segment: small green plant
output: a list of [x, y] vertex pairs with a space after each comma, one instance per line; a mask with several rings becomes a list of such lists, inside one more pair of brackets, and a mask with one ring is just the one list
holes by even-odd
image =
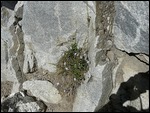
[[61, 74], [67, 76], [71, 76], [73, 80], [79, 83], [82, 80], [84, 79], [84, 74], [88, 69], [88, 64], [85, 59], [85, 58], [82, 53], [82, 48], [77, 49], [79, 48], [77, 48], [77, 43], [73, 43], [75, 44], [72, 44], [70, 49], [64, 53], [64, 55], [60, 60], [58, 64], [58, 68], [61, 69]]

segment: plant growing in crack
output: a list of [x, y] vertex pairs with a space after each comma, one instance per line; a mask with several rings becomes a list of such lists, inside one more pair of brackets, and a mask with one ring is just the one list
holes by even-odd
[[61, 74], [65, 76], [71, 76], [71, 77], [74, 82], [75, 83], [80, 84], [81, 82], [84, 78], [84, 74], [88, 69], [88, 64], [86, 60], [85, 59], [84, 55], [82, 53], [82, 48], [77, 49], [79, 48], [77, 48], [77, 43], [74, 43], [72, 44], [70, 49], [64, 53], [64, 55], [60, 60], [58, 64], [58, 68], [61, 70], [60, 73]]

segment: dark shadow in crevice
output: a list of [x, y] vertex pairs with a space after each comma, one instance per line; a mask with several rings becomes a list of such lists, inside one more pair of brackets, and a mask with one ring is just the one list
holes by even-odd
[[1, 1], [1, 7], [4, 6], [12, 10], [14, 10], [15, 6], [16, 5], [18, 1]]
[[145, 73], [139, 73], [137, 74], [133, 77], [132, 77], [126, 82], [121, 83], [121, 84], [116, 94], [112, 94], [109, 99], [109, 102], [99, 110], [97, 111], [100, 112], [149, 112], [149, 108], [147, 109], [143, 109], [142, 106], [142, 102], [140, 102], [141, 106], [141, 110], [137, 110], [137, 109], [131, 106], [126, 106], [128, 107], [123, 106], [123, 103], [127, 101], [131, 101], [136, 99], [139, 98], [140, 98], [140, 94], [145, 93], [147, 89], [148, 91], [149, 89], [149, 71]]
[[[150, 64], [142, 60], [136, 56], [135, 56], [138, 60], [146, 64], [147, 65], [148, 65]], [[149, 56], [148, 55], [148, 57], [149, 57]]]
[[[126, 54], [130, 55], [128, 56], [133, 56], [137, 58], [138, 60], [146, 64], [147, 65], [148, 65], [150, 64], [146, 62], [137, 57], [137, 55], [144, 54], [142, 53], [127, 53], [126, 51]], [[143, 55], [146, 55], [148, 57], [150, 56], [145, 54]]]

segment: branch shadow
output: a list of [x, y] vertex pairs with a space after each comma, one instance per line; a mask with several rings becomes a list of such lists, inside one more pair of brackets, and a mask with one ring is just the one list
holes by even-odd
[[[116, 94], [112, 94], [109, 99], [109, 102], [104, 106], [100, 109], [99, 108], [98, 112], [149, 112], [149, 108], [147, 109], [143, 109], [142, 102], [140, 95], [141, 94], [146, 92], [146, 90], [149, 90], [149, 71], [145, 73], [139, 73], [137, 74], [133, 77], [132, 77], [126, 82], [121, 83], [121, 84]], [[131, 101], [136, 99], [139, 98], [140, 100], [141, 110], [137, 110], [137, 109], [131, 106], [123, 106], [123, 103], [127, 101]]]

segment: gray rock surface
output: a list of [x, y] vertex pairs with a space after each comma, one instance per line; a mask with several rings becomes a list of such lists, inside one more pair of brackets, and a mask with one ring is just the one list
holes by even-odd
[[37, 62], [38, 68], [43, 68], [51, 72], [55, 72], [56, 70], [56, 64], [62, 55], [63, 52], [67, 50], [70, 43], [75, 39], [77, 40], [78, 45], [82, 47], [85, 40], [88, 36], [89, 35], [88, 31], [88, 27], [87, 20], [88, 14], [92, 19], [94, 14], [94, 13], [92, 9], [87, 7], [87, 4], [83, 2], [77, 1], [39, 1], [37, 2], [31, 1], [29, 2], [25, 2], [24, 5], [23, 22], [22, 20], [23, 29], [25, 36], [24, 35], [25, 47], [25, 52], [24, 71], [25, 73], [34, 71], [33, 67], [36, 67], [32, 65], [35, 64], [35, 59]]
[[39, 112], [44, 111], [46, 110], [46, 106], [42, 101], [38, 101], [33, 97], [28, 96], [25, 92], [17, 92], [19, 93], [12, 94], [10, 95], [2, 101], [1, 106], [1, 111], [4, 112]]
[[[10, 29], [11, 25], [15, 22], [14, 13], [14, 12], [10, 10], [5, 7], [2, 7], [1, 10], [1, 16], [2, 14], [1, 23], [2, 23], [1, 30], [1, 49], [2, 47], [1, 52], [1, 80], [5, 82], [9, 81], [13, 82], [13, 92], [18, 92], [19, 90], [18, 83], [19, 85], [18, 80], [16, 74], [16, 72], [13, 67], [12, 64], [12, 57], [14, 57], [10, 54], [12, 46], [14, 45], [13, 36], [10, 31]], [[11, 89], [8, 88], [10, 91], [11, 93]]]
[[2, 47], [1, 52], [1, 72], [2, 76], [1, 77], [2, 81], [10, 80], [11, 81], [16, 81], [16, 79], [15, 75], [11, 74], [12, 75], [8, 75], [8, 71], [7, 67], [8, 67], [9, 54], [9, 50], [13, 43], [12, 42], [12, 37], [13, 37], [9, 30], [10, 25], [8, 24], [10, 21], [11, 18], [13, 22], [12, 16], [14, 13], [14, 12], [4, 7], [2, 7], [1, 10], [1, 24], [2, 22], [1, 31], [1, 49]]
[[2, 23], [1, 30], [2, 49], [1, 51], [2, 53], [2, 64], [1, 62], [2, 68], [1, 67], [2, 73], [2, 77], [1, 75], [2, 81], [11, 81], [14, 83], [13, 86], [12, 92], [14, 92], [14, 93], [19, 91], [19, 87], [20, 83], [22, 83], [25, 79], [22, 72], [23, 64], [23, 58], [24, 60], [23, 53], [24, 46], [23, 43], [23, 33], [20, 25], [18, 25], [18, 22], [22, 19], [21, 14], [21, 10], [24, 10], [19, 8], [23, 6], [21, 5], [16, 8], [15, 9], [16, 12], [13, 11], [6, 8], [7, 7], [2, 7], [1, 14], [2, 15], [1, 22]]
[[23, 7], [24, 1], [18, 1], [17, 4], [16, 4], [14, 9], [16, 17], [20, 19], [22, 19], [23, 15]]
[[90, 49], [89, 54], [89, 59], [91, 62], [89, 70], [85, 75], [86, 76], [85, 81], [79, 88], [78, 87], [77, 93], [74, 104], [73, 109], [74, 112], [93, 112], [95, 111], [106, 103], [108, 99], [109, 94], [111, 93], [112, 87], [111, 72], [112, 74], [112, 67], [111, 63], [108, 62], [103, 65], [96, 65], [97, 62], [95, 62], [96, 54], [100, 49], [97, 49], [95, 44], [94, 46], [94, 43], [96, 43], [98, 37], [96, 37], [92, 42], [93, 44]]
[[[77, 42], [78, 46], [82, 48], [84, 56], [88, 58], [89, 70], [85, 74], [85, 79], [79, 87], [78, 87], [73, 105], [69, 105], [73, 107], [68, 110], [77, 111], [90, 112], [99, 111], [99, 109], [106, 111], [144, 111], [149, 110], [149, 94], [148, 85], [144, 86], [144, 84], [148, 84], [149, 64], [149, 1], [99, 1], [95, 2], [91, 1], [26, 1], [19, 1], [13, 11], [5, 7], [1, 7], [1, 79], [3, 83], [3, 90], [8, 86], [10, 91], [4, 91], [3, 95], [11, 93], [15, 93], [19, 91], [19, 87], [23, 84], [23, 88], [29, 91], [36, 97], [51, 105], [49, 109], [57, 111], [58, 110], [65, 109], [68, 104], [63, 106], [63, 95], [58, 94], [60, 93], [50, 82], [39, 80], [26, 81], [26, 76], [24, 75], [33, 76], [30, 78], [36, 78], [36, 74], [42, 70], [43, 74], [47, 76], [52, 72], [56, 72], [56, 73], [52, 75], [57, 75], [57, 65], [58, 61], [69, 48], [72, 43]], [[15, 97], [10, 98], [3, 102], [2, 106], [3, 110], [10, 111], [40, 111], [40, 107], [37, 101], [24, 102], [24, 96], [21, 94], [15, 94]], [[11, 88], [9, 85], [13, 84]]]
[[[126, 54], [123, 57], [119, 58], [119, 66], [116, 72], [116, 74], [114, 74], [115, 80], [113, 83], [114, 83], [114, 87], [112, 93], [112, 94], [116, 94], [120, 88], [122, 90], [126, 90], [124, 89], [126, 88], [122, 87], [122, 89], [120, 87], [124, 85], [122, 85], [120, 84], [124, 82], [128, 88], [129, 89], [131, 90], [130, 93], [130, 94], [128, 94], [129, 92], [127, 91], [125, 91], [124, 95], [128, 96], [132, 95], [131, 96], [130, 98], [135, 97], [135, 99], [127, 99], [128, 101], [128, 103], [126, 103], [126, 107], [129, 106], [133, 107], [140, 111], [143, 109], [148, 109], [149, 103], [148, 105], [146, 101], [145, 103], [145, 99], [149, 100], [149, 96], [146, 95], [149, 95], [149, 91], [147, 87], [148, 87], [148, 77], [149, 65], [148, 65], [145, 63], [140, 61], [137, 57], [133, 56], [130, 56]], [[133, 90], [135, 90], [135, 91], [131, 91]], [[140, 92], [141, 90], [142, 92], [142, 93]], [[125, 103], [126, 102], [122, 103], [125, 104]], [[138, 94], [138, 99], [137, 97]], [[120, 60], [121, 59], [123, 60]], [[144, 86], [145, 85], [147, 86]], [[121, 94], [121, 91], [120, 92]], [[122, 92], [123, 94], [123, 91]]]
[[118, 2], [115, 2], [115, 8], [116, 12], [113, 29], [114, 33], [114, 42], [116, 46], [116, 47], [129, 53], [144, 53], [149, 55], [149, 2], [147, 1], [122, 1]]
[[[88, 50], [88, 57], [90, 62], [89, 65], [89, 70], [85, 75], [86, 77], [84, 82], [77, 90], [77, 96], [76, 96], [73, 108], [73, 111], [78, 112], [92, 112], [96, 111], [100, 108], [107, 103], [110, 92], [111, 94], [112, 86], [112, 72], [114, 64], [114, 62], [109, 60], [106, 55], [106, 50], [109, 50], [111, 46], [111, 44], [110, 43], [107, 45], [108, 42], [111, 42], [110, 37], [111, 39], [111, 29], [105, 30], [107, 27], [111, 27], [112, 22], [111, 21], [113, 17], [110, 15], [113, 14], [113, 2], [96, 2], [97, 17], [95, 18], [96, 20], [94, 21], [98, 22], [96, 26], [100, 31], [97, 31], [96, 29], [96, 37], [93, 33], [93, 36], [89, 43], [90, 46]], [[106, 6], [107, 8], [108, 9], [100, 11], [102, 10], [101, 9], [105, 8]], [[108, 21], [106, 14], [111, 19], [109, 20]], [[102, 21], [106, 21], [107, 22], [103, 24]], [[106, 32], [107, 36], [103, 33]]]
[[23, 84], [23, 89], [30, 91], [32, 94], [34, 96], [44, 101], [44, 102], [57, 104], [58, 103], [59, 103], [61, 99], [61, 95], [60, 95], [58, 90], [49, 82], [47, 81], [37, 80], [33, 80], [31, 81], [25, 81]]

